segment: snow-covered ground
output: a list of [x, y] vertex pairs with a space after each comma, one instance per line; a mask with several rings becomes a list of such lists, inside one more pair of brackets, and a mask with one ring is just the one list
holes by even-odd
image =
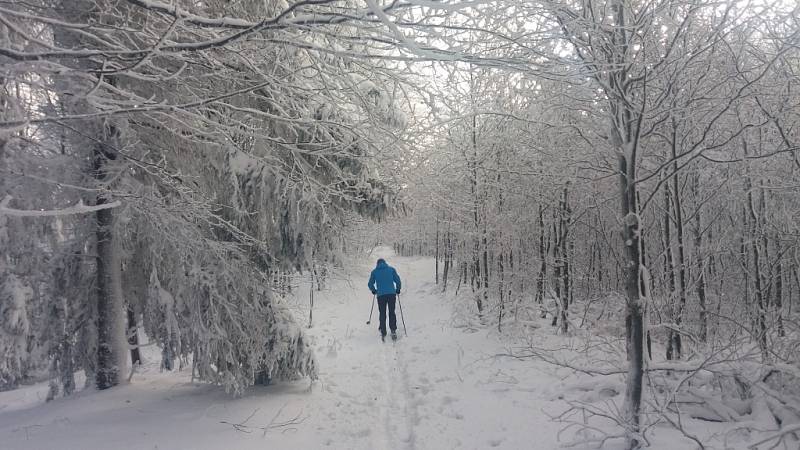
[[[567, 408], [562, 398], [569, 387], [587, 383], [537, 361], [494, 357], [508, 346], [493, 330], [462, 327], [453, 318], [451, 301], [445, 300], [433, 283], [433, 261], [429, 259], [393, 257], [388, 249], [379, 249], [352, 270], [351, 279], [330, 280], [329, 290], [316, 293], [313, 327], [309, 330], [320, 368], [320, 379], [313, 383], [306, 380], [254, 388], [241, 398], [230, 397], [219, 387], [190, 382], [190, 370], [164, 374], [152, 365], [134, 376], [132, 384], [102, 392], [90, 390], [45, 404], [43, 400], [46, 386], [35, 386], [0, 394], [0, 448], [8, 450], [47, 449], [318, 449], [554, 449], [576, 438], [570, 431], [558, 436], [564, 425], [549, 419]], [[377, 331], [377, 306], [372, 325], [366, 325], [371, 298], [365, 284], [376, 257], [383, 256], [398, 269], [404, 283], [401, 301], [409, 337], [402, 336], [402, 324], [398, 313], [400, 341], [381, 343]], [[695, 448], [671, 432], [659, 432], [653, 447], [668, 449]], [[298, 293], [297, 306], [308, 298], [307, 287]], [[605, 448], [618, 448], [619, 443], [611, 442]]]

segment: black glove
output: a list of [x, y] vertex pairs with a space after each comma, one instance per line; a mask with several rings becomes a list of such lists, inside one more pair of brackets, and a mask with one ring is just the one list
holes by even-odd
[[375, 295], [376, 295], [376, 291], [375, 289], [371, 289], [372, 294]]
[[398, 290], [397, 288], [396, 293], [398, 296], [401, 292], [401, 290], [399, 289]]

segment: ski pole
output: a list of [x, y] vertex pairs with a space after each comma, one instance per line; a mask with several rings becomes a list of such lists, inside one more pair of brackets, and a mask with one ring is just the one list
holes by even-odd
[[403, 324], [405, 336], [407, 337], [408, 336], [406, 326], [404, 321], [404, 317], [402, 307], [402, 305], [400, 301], [400, 296], [401, 295], [397, 294], [397, 299], [400, 310], [401, 316], [401, 320]]
[[373, 300], [371, 304], [371, 306], [369, 318], [367, 322], [366, 323], [368, 326], [371, 322], [371, 319], [373, 312], [375, 301], [375, 295], [373, 295]]

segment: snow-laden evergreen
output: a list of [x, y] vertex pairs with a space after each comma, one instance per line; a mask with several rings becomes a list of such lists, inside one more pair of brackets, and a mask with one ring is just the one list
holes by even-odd
[[[82, 369], [103, 389], [128, 379], [129, 346], [161, 345], [164, 368], [192, 364], [198, 378], [222, 384], [237, 394], [256, 381], [316, 375], [315, 363], [298, 325], [272, 291], [274, 274], [323, 269], [341, 259], [348, 224], [358, 215], [377, 220], [396, 206], [397, 192], [370, 157], [397, 150], [397, 138], [406, 122], [382, 62], [341, 71], [353, 58], [264, 43], [270, 32], [220, 45], [227, 57], [218, 52], [216, 42], [228, 29], [280, 10], [280, 4], [249, 2], [236, 5], [215, 2], [173, 10], [156, 1], [125, 4], [86, 1], [19, 5], [2, 12], [20, 23], [7, 36], [14, 45], [61, 49], [44, 64], [30, 64], [15, 53], [3, 55], [3, 62], [15, 74], [4, 92], [3, 172], [3, 241], [10, 249], [2, 266], [7, 356], [2, 384], [13, 387], [19, 380], [53, 374], [53, 395], [73, 391], [72, 371]], [[149, 52], [131, 66], [124, 55], [99, 65], [94, 57], [122, 46]], [[240, 20], [222, 20], [220, 29], [195, 14], [235, 16]], [[45, 26], [47, 45], [25, 33]], [[154, 342], [138, 342], [135, 329], [142, 328]], [[208, 49], [178, 43], [191, 36]], [[86, 29], [77, 29], [69, 23], [89, 23]]]

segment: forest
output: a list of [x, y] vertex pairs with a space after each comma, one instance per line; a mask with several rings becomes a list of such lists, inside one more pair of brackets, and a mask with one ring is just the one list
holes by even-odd
[[[596, 431], [585, 420], [574, 427], [573, 414], [610, 419], [617, 428], [586, 439], [600, 446], [619, 437], [630, 450], [647, 446], [653, 426], [666, 424], [705, 449], [703, 440], [684, 428], [684, 420], [739, 423], [752, 416], [753, 428], [771, 429], [748, 448], [798, 448], [800, 435], [800, 6], [791, 1], [639, 0], [239, 0], [0, 0], [0, 392], [46, 380], [49, 399], [68, 397], [79, 389], [76, 372], [83, 371], [87, 386], [102, 390], [131, 382], [144, 345], [158, 346], [161, 370], [189, 370], [192, 378], [243, 396], [251, 386], [276, 380], [317, 379], [322, 368], [305, 331], [312, 323], [313, 299], [354, 256], [385, 243], [399, 256], [433, 258], [430, 280], [470, 326], [523, 341], [506, 355], [593, 376], [621, 375], [626, 389], [614, 407], [571, 402], [557, 419], [578, 434]], [[307, 324], [284, 298], [300, 280], [311, 285], [312, 305]], [[557, 347], [537, 338], [541, 332], [565, 338]]]

